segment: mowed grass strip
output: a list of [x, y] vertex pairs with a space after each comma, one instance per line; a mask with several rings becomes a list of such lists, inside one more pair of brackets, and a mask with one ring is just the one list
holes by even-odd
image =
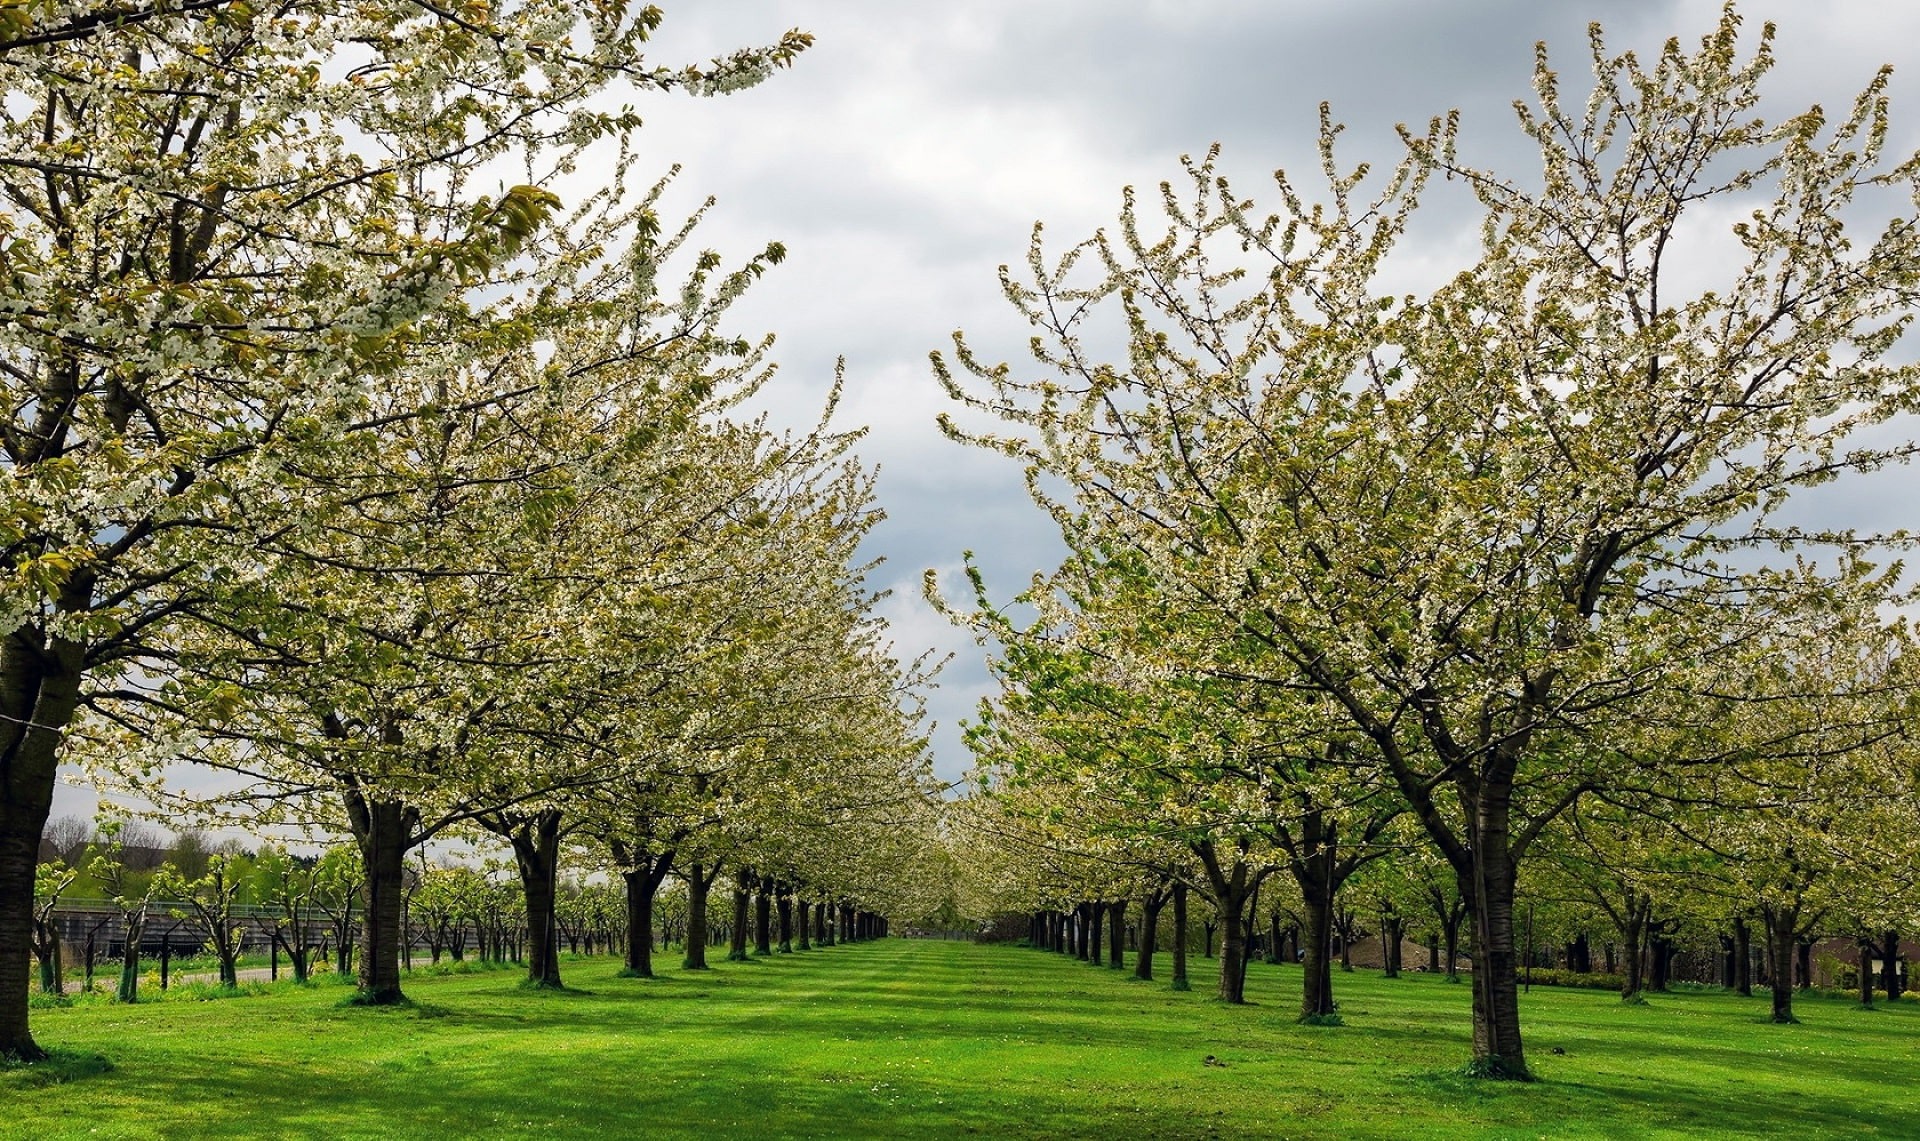
[[775, 1137], [1730, 1137], [1920, 1136], [1920, 1003], [1864, 1011], [1845, 999], [1802, 999], [1798, 1027], [1765, 1024], [1766, 998], [1682, 992], [1633, 1007], [1604, 992], [1537, 989], [1524, 1001], [1531, 1058], [1543, 1081], [1523, 1086], [1466, 1079], [1468, 988], [1425, 975], [1336, 974], [1344, 1027], [1296, 1026], [1298, 969], [1255, 964], [1249, 978], [1250, 1006], [1231, 1008], [1206, 997], [1211, 960], [1195, 959], [1191, 994], [1031, 949], [889, 939], [641, 980], [618, 979], [615, 958], [566, 961], [567, 992], [524, 991], [511, 971], [411, 979], [412, 1009], [344, 1008], [345, 987], [323, 984], [222, 1001], [95, 1005], [36, 1012], [36, 1036], [72, 1058], [98, 1052], [113, 1068], [56, 1085], [31, 1070], [0, 1071], [0, 1136], [44, 1138]]

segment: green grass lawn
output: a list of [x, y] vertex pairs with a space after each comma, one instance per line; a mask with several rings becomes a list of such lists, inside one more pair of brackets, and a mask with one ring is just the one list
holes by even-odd
[[1458, 1075], [1468, 1055], [1467, 988], [1429, 976], [1335, 975], [1345, 1026], [1295, 1026], [1298, 969], [1255, 964], [1245, 1008], [1207, 999], [1209, 960], [1197, 959], [1191, 994], [1030, 949], [889, 939], [642, 981], [617, 978], [614, 959], [567, 961], [568, 992], [526, 992], [509, 971], [412, 979], [415, 1007], [377, 1011], [344, 1007], [342, 985], [282, 986], [246, 998], [114, 1005], [92, 1002], [36, 1013], [36, 1036], [48, 1048], [105, 1055], [111, 1070], [52, 1085], [41, 1067], [0, 1072], [0, 1137], [598, 1137], [1084, 1136], [1135, 1139], [1198, 1137], [1920, 1137], [1920, 1003], [1863, 1012], [1846, 999], [1805, 999], [1798, 1027], [1765, 1024], [1766, 998], [1680, 993], [1633, 1007], [1604, 992], [1537, 989], [1524, 1000], [1530, 1056], [1542, 1081], [1529, 1085], [1478, 1082]]

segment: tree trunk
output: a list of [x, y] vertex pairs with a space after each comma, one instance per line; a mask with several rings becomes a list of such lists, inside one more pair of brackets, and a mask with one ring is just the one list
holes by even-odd
[[1864, 1008], [1871, 1009], [1874, 1004], [1875, 992], [1872, 959], [1876, 949], [1871, 937], [1862, 937], [1857, 940], [1858, 963], [1857, 978], [1860, 1004]]
[[1108, 904], [1109, 954], [1109, 967], [1118, 970], [1124, 969], [1124, 958], [1125, 914], [1128, 900], [1118, 899]]
[[1624, 943], [1624, 972], [1621, 993], [1622, 1001], [1633, 1001], [1640, 998], [1644, 986], [1643, 973], [1642, 938], [1644, 926], [1644, 914], [1636, 903], [1629, 903], [1625, 919], [1619, 930]]
[[1651, 963], [1649, 989], [1657, 993], [1667, 993], [1676, 949], [1664, 926], [1650, 935], [1649, 944]]
[[763, 875], [760, 880], [754, 902], [754, 952], [761, 957], [772, 955], [771, 939], [772, 897], [775, 889], [772, 877]]
[[778, 933], [778, 952], [784, 954], [790, 954], [793, 950], [793, 902], [790, 889], [784, 883], [775, 885], [775, 898], [777, 911]]
[[1189, 919], [1187, 901], [1188, 885], [1184, 881], [1175, 883], [1173, 890], [1176, 935], [1173, 952], [1174, 959], [1173, 978], [1170, 985], [1172, 990], [1185, 991], [1191, 989], [1188, 973]]
[[1157, 948], [1157, 927], [1161, 913], [1169, 897], [1164, 890], [1153, 889], [1143, 898], [1143, 913], [1138, 936], [1134, 976], [1140, 980], [1151, 981], [1153, 977], [1152, 964]]
[[1896, 931], [1885, 931], [1881, 959], [1882, 963], [1880, 981], [1888, 1002], [1896, 1002], [1901, 998], [1902, 986], [1898, 969], [1899, 959], [1899, 937]]
[[1218, 997], [1226, 1003], [1244, 1004], [1244, 974], [1243, 963], [1246, 951], [1246, 927], [1243, 910], [1254, 886], [1244, 847], [1236, 848], [1231, 867], [1223, 867], [1216, 847], [1210, 840], [1189, 845], [1199, 858], [1211, 884], [1221, 927]]
[[1798, 1022], [1792, 1011], [1792, 980], [1794, 947], [1798, 909], [1766, 906], [1761, 910], [1767, 944], [1769, 972], [1771, 976], [1771, 1021], [1778, 1023]]
[[56, 937], [42, 955], [40, 962], [40, 985], [43, 993], [57, 995], [63, 993], [63, 983], [61, 967], [59, 941]]
[[[350, 823], [362, 857], [363, 871], [361, 941], [357, 1001], [366, 1005], [388, 1005], [405, 1002], [400, 983], [401, 906], [404, 888], [405, 857], [418, 822], [417, 810], [393, 800], [368, 800], [356, 787], [343, 790]], [[339, 949], [342, 974], [353, 951], [345, 942]]]
[[1812, 963], [1811, 959], [1812, 945], [1807, 941], [1798, 941], [1795, 950], [1796, 974], [1796, 990], [1809, 991], [1812, 986]]
[[1382, 917], [1382, 941], [1384, 961], [1384, 977], [1393, 978], [1400, 978], [1402, 962], [1402, 945], [1405, 921], [1400, 915], [1389, 913]]
[[655, 978], [651, 963], [653, 946], [653, 908], [658, 881], [652, 877], [652, 861], [649, 857], [646, 865], [624, 869], [621, 873], [625, 888], [628, 933], [624, 973], [632, 977]]
[[683, 969], [707, 970], [706, 951], [710, 941], [707, 915], [709, 891], [713, 876], [717, 876], [718, 870], [709, 873], [704, 862], [697, 861], [692, 863], [685, 878], [688, 896], [686, 930], [684, 941]]
[[1300, 883], [1303, 897], [1303, 973], [1300, 1020], [1323, 1019], [1335, 1013], [1332, 980], [1333, 901], [1321, 877], [1312, 876]]
[[[237, 971], [237, 961], [241, 949], [238, 940], [234, 938], [230, 928], [215, 940], [217, 951], [220, 985], [230, 989], [237, 989], [238, 985]], [[405, 932], [404, 914], [400, 920], [400, 931]]]
[[555, 913], [561, 812], [551, 809], [501, 821], [513, 849], [524, 895], [528, 949], [526, 982], [533, 987], [558, 988], [562, 986], [558, 959], [560, 943]]
[[1092, 901], [1087, 904], [1087, 923], [1089, 931], [1089, 954], [1087, 960], [1091, 966], [1099, 966], [1102, 960], [1103, 919], [1107, 909], [1104, 901]]
[[139, 977], [140, 947], [146, 918], [144, 905], [138, 911], [126, 913], [124, 917], [124, 932], [121, 969], [116, 994], [116, 1002], [132, 1004], [136, 1002]]
[[1517, 870], [1511, 859], [1507, 801], [1505, 793], [1483, 787], [1468, 865], [1458, 887], [1474, 925], [1473, 1004], [1474, 1054], [1476, 1066], [1487, 1076], [1529, 1081], [1519, 1021], [1519, 992], [1514, 937], [1514, 893]]
[[1752, 996], [1752, 967], [1751, 930], [1746, 918], [1742, 916], [1733, 920], [1736, 961], [1736, 990], [1743, 996]]
[[[305, 941], [299, 938], [290, 940], [283, 937], [280, 932], [275, 931], [272, 937], [286, 953], [292, 968], [296, 984], [306, 984], [310, 979], [310, 962], [309, 953], [306, 947], [294, 945]], [[165, 959], [170, 949], [170, 941], [163, 945], [163, 979], [165, 972], [164, 967]], [[439, 959], [436, 952], [435, 963]]]
[[[47, 1056], [30, 1035], [28, 1018], [32, 972], [31, 954], [34, 883], [41, 839], [55, 789], [59, 741], [78, 706], [85, 648], [61, 638], [42, 639], [31, 622], [7, 635], [0, 645], [0, 1059], [31, 1061]], [[82, 571], [72, 576], [64, 594], [75, 595], [77, 609], [85, 609], [93, 578]]]
[[744, 961], [748, 959], [747, 948], [749, 933], [749, 907], [751, 900], [750, 886], [752, 882], [752, 873], [744, 870], [736, 875], [732, 899], [732, 912], [730, 928], [728, 961]]
[[1350, 910], [1336, 906], [1334, 910], [1334, 920], [1339, 938], [1339, 958], [1341, 970], [1345, 972], [1353, 972], [1352, 953], [1358, 917]]

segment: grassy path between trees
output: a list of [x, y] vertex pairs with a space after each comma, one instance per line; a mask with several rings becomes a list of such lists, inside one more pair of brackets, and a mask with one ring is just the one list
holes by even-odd
[[[523, 991], [510, 971], [411, 979], [414, 1009], [345, 1009], [341, 985], [281, 986], [266, 995], [210, 1002], [92, 1003], [36, 1012], [36, 1037], [58, 1051], [104, 1054], [112, 1070], [55, 1085], [44, 1069], [0, 1071], [0, 1136], [44, 1138], [593, 1136], [598, 1137], [1087, 1136], [1129, 1138], [1242, 1137], [1795, 1137], [1920, 1135], [1920, 1002], [1864, 1012], [1843, 999], [1803, 999], [1800, 1026], [1766, 1025], [1766, 998], [1684, 992], [1635, 1008], [1604, 992], [1537, 989], [1525, 999], [1529, 1049], [1543, 1081], [1527, 1087], [1477, 1082], [1458, 1075], [1467, 1051], [1467, 989], [1422, 974], [1389, 981], [1369, 972], [1336, 975], [1345, 1027], [1296, 1027], [1297, 969], [1255, 964], [1243, 1009], [1033, 950], [899, 940], [818, 950], [647, 981], [617, 979], [614, 958], [566, 961], [566, 993]], [[1214, 965], [1196, 958], [1196, 983]]]

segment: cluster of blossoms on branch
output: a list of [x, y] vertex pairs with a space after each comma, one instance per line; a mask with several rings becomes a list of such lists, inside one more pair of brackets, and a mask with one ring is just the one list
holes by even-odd
[[[1695, 51], [1670, 40], [1654, 60], [1610, 51], [1594, 28], [1592, 92], [1566, 103], [1543, 45], [1519, 123], [1542, 159], [1529, 179], [1478, 169], [1457, 156], [1452, 117], [1403, 133], [1404, 158], [1381, 178], [1341, 166], [1322, 110], [1323, 199], [1277, 175], [1280, 211], [1263, 217], [1218, 174], [1212, 153], [1163, 188], [1155, 211], [1127, 194], [1117, 226], [1052, 256], [1037, 228], [1025, 276], [1002, 271], [1005, 296], [1032, 327], [1036, 377], [976, 357], [963, 337], [934, 367], [958, 405], [949, 434], [1018, 459], [1072, 554], [1008, 607], [977, 576], [954, 617], [1001, 645], [1002, 688], [972, 732], [994, 808], [979, 826], [1034, 861], [1022, 906], [1087, 927], [1083, 909], [1186, 881], [1209, 894], [1225, 936], [1220, 994], [1237, 1002], [1262, 883], [1284, 870], [1308, 966], [1303, 1017], [1332, 1015], [1327, 962], [1348, 881], [1400, 880], [1400, 917], [1430, 899], [1437, 927], [1465, 925], [1473, 959], [1474, 1065], [1491, 1076], [1527, 1077], [1518, 1000], [1523, 885], [1556, 863], [1597, 915], [1656, 880], [1668, 936], [1686, 912], [1710, 932], [1762, 924], [1776, 965], [1815, 930], [1852, 936], [1915, 924], [1910, 890], [1841, 902], [1877, 836], [1912, 845], [1920, 765], [1903, 743], [1916, 696], [1897, 534], [1868, 534], [1804, 519], [1804, 489], [1908, 460], [1920, 372], [1897, 351], [1920, 293], [1920, 157], [1888, 156], [1887, 74], [1877, 75], [1844, 114], [1760, 115], [1774, 29], [1745, 52], [1731, 5]], [[1390, 292], [1394, 252], [1427, 196], [1447, 183], [1470, 189], [1482, 214], [1480, 258], [1426, 295]], [[1646, 911], [1616, 907], [1623, 944], [1642, 945]], [[1792, 1017], [1781, 982], [1774, 1016]]]

